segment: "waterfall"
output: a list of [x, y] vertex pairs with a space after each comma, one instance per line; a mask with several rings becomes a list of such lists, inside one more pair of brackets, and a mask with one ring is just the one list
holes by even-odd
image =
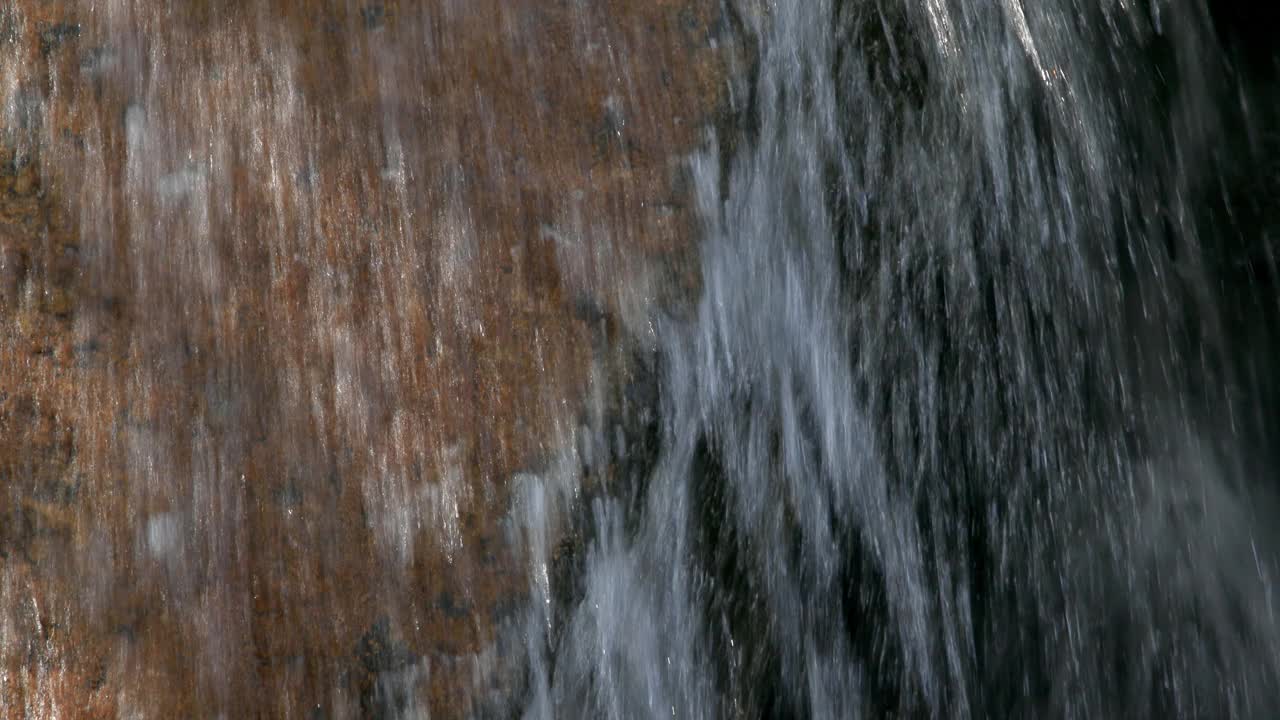
[[760, 53], [750, 92], [737, 100], [744, 130], [735, 144], [712, 139], [690, 162], [702, 231], [700, 296], [689, 314], [655, 312], [660, 440], [636, 498], [596, 499], [578, 584], [560, 624], [531, 622], [529, 717], [1270, 717], [1280, 710], [1280, 644], [1275, 615], [1274, 465], [1247, 429], [1249, 380], [1234, 368], [1229, 312], [1214, 252], [1231, 228], [1211, 212], [1232, 121], [1225, 60], [1202, 4], [1148, 1], [782, 0], [733, 7]]

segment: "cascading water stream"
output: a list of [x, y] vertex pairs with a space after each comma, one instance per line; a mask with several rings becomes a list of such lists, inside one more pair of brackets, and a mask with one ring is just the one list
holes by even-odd
[[722, 157], [711, 150], [691, 160], [703, 227], [701, 295], [694, 313], [657, 322], [661, 445], [639, 501], [598, 501], [580, 587], [554, 640], [533, 646], [531, 717], [1270, 717], [1280, 710], [1280, 637], [1275, 624], [1272, 471], [1240, 408], [1212, 250], [1228, 228], [1204, 223], [1202, 206], [1213, 201], [1226, 118], [1222, 60], [1203, 6], [1160, 2], [814, 2], [737, 6], [761, 50], [753, 94], [739, 101], [750, 131]]

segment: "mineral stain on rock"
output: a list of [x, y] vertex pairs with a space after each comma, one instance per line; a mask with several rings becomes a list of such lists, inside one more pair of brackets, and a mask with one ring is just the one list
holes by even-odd
[[[635, 362], [598, 339], [624, 335], [638, 295], [669, 303], [690, 292], [697, 278], [660, 268], [692, 268], [694, 222], [681, 198], [679, 162], [729, 110], [726, 71], [741, 49], [708, 32], [721, 10], [714, 0], [371, 3], [319, 0], [89, 3], [72, 0], [19, 0], [0, 9], [0, 424], [0, 717], [395, 717], [420, 710], [434, 717], [467, 717], [507, 705], [522, 689], [520, 653], [503, 651], [530, 590], [521, 548], [511, 538], [510, 479], [575, 446], [591, 386], [625, 385]], [[542, 227], [563, 227], [576, 255], [571, 267]], [[638, 293], [621, 290], [640, 276], [669, 278]]]

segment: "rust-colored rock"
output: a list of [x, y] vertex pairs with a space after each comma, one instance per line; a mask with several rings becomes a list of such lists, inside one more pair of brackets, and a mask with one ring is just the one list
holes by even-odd
[[732, 51], [720, 36], [719, 3], [704, 0], [340, 2], [306, 0], [90, 3], [22, 0], [0, 11], [0, 391], [0, 717], [356, 717], [419, 706], [437, 717], [467, 717], [519, 691], [519, 665], [496, 642], [529, 591], [527, 572], [507, 521], [511, 475], [546, 463], [572, 435], [593, 364], [617, 365], [591, 338], [619, 331], [624, 284], [650, 294], [691, 287], [691, 222], [679, 184], [681, 160], [727, 101], [723, 76]]

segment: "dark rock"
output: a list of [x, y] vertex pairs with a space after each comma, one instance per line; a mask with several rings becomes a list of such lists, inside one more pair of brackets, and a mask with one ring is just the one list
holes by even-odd
[[78, 38], [82, 29], [79, 24], [62, 22], [51, 26], [41, 31], [39, 37], [39, 45], [41, 53], [46, 55], [58, 49], [67, 42]]
[[361, 707], [365, 717], [380, 719], [401, 717], [411, 705], [414, 688], [406, 680], [404, 672], [416, 662], [416, 658], [404, 645], [393, 638], [389, 620], [382, 617], [361, 638], [354, 652], [362, 672], [357, 680]]
[[273, 491], [275, 501], [284, 509], [295, 509], [303, 503], [303, 484], [300, 480], [293, 478], [289, 478], [279, 487]]
[[604, 115], [593, 136], [597, 160], [609, 157], [615, 148], [625, 153], [628, 144], [623, 134], [625, 121], [616, 103], [606, 103]]
[[14, 557], [26, 558], [27, 547], [35, 531], [34, 523], [29, 513], [23, 507], [13, 506], [0, 513], [0, 558], [7, 559]]
[[364, 26], [368, 30], [375, 30], [383, 27], [386, 21], [386, 12], [384, 6], [380, 4], [372, 4], [361, 8], [360, 13]]
[[10, 45], [18, 40], [20, 33], [20, 29], [18, 21], [12, 9], [0, 10], [0, 46], [5, 45]]
[[413, 655], [404, 645], [393, 638], [389, 619], [383, 617], [376, 621], [360, 639], [355, 649], [356, 658], [366, 673], [373, 674], [402, 669], [415, 661]]
[[72, 478], [60, 478], [52, 479], [40, 485], [33, 494], [36, 499], [43, 502], [66, 506], [70, 505], [77, 499], [83, 479], [77, 476]]
[[1, 248], [0, 253], [0, 298], [6, 305], [13, 306], [17, 302], [27, 271], [26, 260], [22, 253], [13, 248]]
[[80, 61], [80, 68], [82, 72], [92, 76], [103, 72], [115, 61], [116, 53], [110, 47], [101, 46], [90, 49], [83, 54]]
[[459, 603], [455, 598], [453, 594], [446, 590], [440, 593], [437, 597], [437, 607], [447, 616], [451, 618], [463, 618], [469, 616], [473, 611], [472, 604], [465, 601]]

